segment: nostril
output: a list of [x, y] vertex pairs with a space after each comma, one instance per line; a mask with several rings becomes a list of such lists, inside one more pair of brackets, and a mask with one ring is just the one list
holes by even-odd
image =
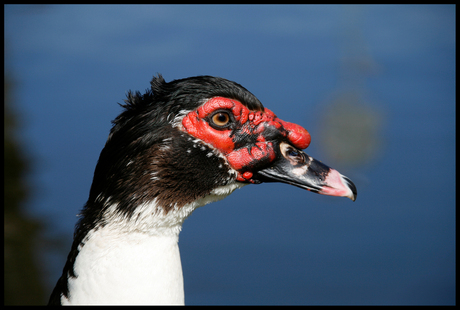
[[294, 165], [301, 164], [305, 163], [304, 153], [301, 151], [288, 144], [289, 143], [282, 142], [280, 145], [280, 150], [282, 155], [287, 159]]
[[298, 157], [300, 155], [299, 152], [293, 149], [289, 149], [288, 151], [288, 155], [292, 157]]

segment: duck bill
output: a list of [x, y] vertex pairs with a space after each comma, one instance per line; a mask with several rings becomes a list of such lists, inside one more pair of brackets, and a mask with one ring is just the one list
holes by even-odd
[[290, 184], [319, 194], [342, 197], [347, 197], [355, 202], [357, 195], [356, 187], [350, 179], [342, 175], [336, 170], [309, 156], [301, 150], [296, 149], [288, 145], [285, 147], [281, 146], [281, 152], [282, 156], [278, 156], [271, 166], [258, 171], [254, 174], [254, 178], [261, 182], [280, 182]]

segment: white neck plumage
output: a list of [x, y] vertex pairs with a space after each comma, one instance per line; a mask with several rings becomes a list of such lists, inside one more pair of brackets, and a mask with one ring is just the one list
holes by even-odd
[[90, 237], [81, 250], [75, 261], [74, 268], [77, 278], [69, 278], [69, 299], [63, 298], [61, 303], [76, 304], [184, 304], [184, 297], [183, 280], [178, 243], [178, 234], [152, 235], [140, 232], [121, 233], [108, 225], [91, 233]]
[[179, 209], [173, 209], [166, 213], [153, 202], [137, 207], [133, 216], [128, 221], [115, 213], [116, 206], [111, 207], [106, 213], [106, 225], [97, 227], [88, 233], [79, 249], [74, 265], [74, 271], [77, 277], [68, 278], [69, 298], [62, 296], [61, 304], [184, 304], [184, 291], [182, 269], [178, 244], [179, 233], [183, 222], [196, 208], [225, 197], [237, 188], [242, 187], [244, 183], [233, 183], [226, 186], [218, 187], [209, 195]]

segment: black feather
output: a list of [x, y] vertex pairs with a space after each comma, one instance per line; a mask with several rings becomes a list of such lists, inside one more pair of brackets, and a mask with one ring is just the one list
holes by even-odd
[[[181, 207], [207, 195], [215, 188], [226, 184], [234, 178], [224, 160], [219, 156], [208, 156], [213, 150], [204, 144], [194, 146], [189, 136], [173, 126], [174, 117], [182, 111], [192, 111], [201, 105], [204, 101], [213, 97], [220, 96], [238, 100], [252, 110], [264, 111], [264, 107], [256, 97], [239, 84], [218, 77], [200, 76], [166, 82], [160, 74], [152, 79], [150, 88], [143, 95], [139, 92], [129, 92], [125, 103], [121, 105], [124, 110], [114, 121], [107, 141], [101, 153], [95, 170], [89, 198], [82, 211], [74, 233], [74, 241], [62, 274], [52, 293], [49, 304], [60, 304], [61, 295], [69, 297], [68, 277], [76, 277], [73, 268], [80, 246], [84, 246], [84, 239], [90, 231], [105, 225], [104, 214], [109, 205], [117, 203], [117, 212], [129, 219], [138, 205], [156, 199], [167, 213], [172, 207]], [[155, 173], [155, 180], [152, 180], [152, 173]]]

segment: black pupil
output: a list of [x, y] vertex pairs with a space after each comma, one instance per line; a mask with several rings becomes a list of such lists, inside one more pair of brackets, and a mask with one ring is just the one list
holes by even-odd
[[227, 115], [223, 113], [219, 113], [217, 116], [217, 121], [221, 123], [226, 123], [228, 119], [228, 116]]

